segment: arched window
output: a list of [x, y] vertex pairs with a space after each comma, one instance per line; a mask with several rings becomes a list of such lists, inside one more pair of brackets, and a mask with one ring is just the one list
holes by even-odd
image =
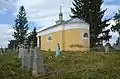
[[49, 41], [53, 39], [52, 38], [50, 35], [48, 38]]
[[88, 33], [84, 33], [83, 36], [84, 39], [88, 39]]
[[48, 39], [48, 42], [52, 41], [52, 37], [53, 36], [49, 35], [47, 41]]

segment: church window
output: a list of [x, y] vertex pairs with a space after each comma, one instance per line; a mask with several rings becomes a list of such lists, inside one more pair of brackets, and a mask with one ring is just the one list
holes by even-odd
[[84, 39], [88, 39], [88, 33], [84, 33], [83, 36]]
[[50, 34], [48, 37], [48, 42], [52, 41], [52, 36]]

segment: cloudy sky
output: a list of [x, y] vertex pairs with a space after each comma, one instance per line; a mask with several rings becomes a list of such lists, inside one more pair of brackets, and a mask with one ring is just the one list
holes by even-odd
[[[70, 11], [70, 7], [72, 7], [72, 1], [74, 0], [33, 0], [35, 1], [27, 0], [0, 0], [0, 45], [3, 45], [1, 46], [6, 47], [9, 42], [8, 41], [14, 38], [12, 37], [13, 31], [12, 26], [14, 25], [14, 21], [19, 8], [22, 5], [24, 5], [26, 10], [29, 23], [29, 28], [30, 26], [29, 32], [32, 28], [33, 30], [33, 27], [37, 27], [37, 29], [39, 29], [44, 26], [44, 27], [49, 26], [55, 24], [55, 21], [58, 20], [59, 7], [62, 6], [64, 15], [64, 19], [66, 20], [69, 19], [69, 14], [71, 13]], [[105, 14], [105, 18], [108, 18], [114, 16], [114, 14], [118, 11], [116, 10], [120, 9], [120, 0], [104, 0], [104, 4], [102, 6], [103, 9], [106, 9], [107, 7], [107, 10]], [[115, 40], [117, 35], [117, 33], [110, 33], [114, 35], [113, 36], [111, 42], [112, 44]], [[111, 21], [109, 22], [113, 23], [115, 22]]]

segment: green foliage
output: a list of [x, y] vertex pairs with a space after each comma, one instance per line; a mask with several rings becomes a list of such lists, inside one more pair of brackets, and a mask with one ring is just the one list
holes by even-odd
[[20, 61], [16, 56], [16, 54], [6, 54], [4, 55], [0, 55], [0, 63], [1, 61], [0, 68], [0, 79], [31, 79], [32, 78], [33, 79], [32, 76], [30, 78], [30, 72], [29, 74], [27, 70], [22, 70], [20, 67]]
[[120, 23], [118, 23], [114, 26], [115, 25], [112, 25], [111, 30], [115, 32], [116, 31], [120, 34], [119, 30], [120, 28]]
[[108, 42], [109, 44], [109, 39], [113, 36], [109, 35], [110, 30], [108, 29], [102, 32], [102, 36], [98, 38], [102, 43], [102, 40], [105, 40], [107, 44]]
[[55, 52], [42, 52], [42, 54], [44, 59], [45, 67], [46, 65], [49, 69], [48, 71], [52, 69], [54, 71], [47, 75], [36, 78], [31, 75], [27, 70], [22, 70], [20, 67], [20, 61], [17, 57], [16, 58], [17, 54], [12, 54], [0, 55], [0, 63], [1, 61], [0, 68], [0, 79], [119, 79], [120, 77], [120, 55], [119, 51], [118, 53], [113, 52], [115, 53], [106, 54], [102, 54], [95, 52], [74, 52], [68, 51], [70, 52], [61, 52], [61, 56], [57, 57], [55, 57]]
[[111, 29], [113, 32], [117, 31], [119, 35], [117, 42], [116, 40], [117, 43], [120, 42], [120, 10], [118, 10], [118, 14], [117, 12], [114, 17], [113, 17], [116, 24], [114, 25], [112, 25]]
[[114, 22], [115, 20], [117, 25], [117, 23], [120, 23], [120, 10], [118, 10], [118, 14], [117, 12], [113, 18], [114, 18]]
[[[104, 31], [105, 27], [107, 27], [109, 24], [106, 23], [111, 19], [106, 19], [102, 21], [102, 19], [106, 10], [101, 10], [101, 6], [103, 2], [103, 0], [74, 0], [73, 3], [74, 8], [71, 8], [71, 11], [73, 15], [71, 16], [72, 18], [76, 17], [81, 19], [85, 21], [90, 24], [90, 46], [91, 48], [96, 47], [97, 42], [98, 44], [102, 42], [103, 40], [107, 40], [108, 41], [111, 37], [109, 35], [109, 31], [104, 32], [106, 31]], [[104, 37], [99, 37], [100, 34], [104, 35], [102, 36]]]
[[15, 30], [14, 35], [13, 35], [17, 42], [18, 43], [23, 44], [23, 43], [26, 38], [26, 34], [29, 27], [28, 28], [28, 23], [26, 15], [26, 10], [25, 12], [24, 6], [21, 6], [19, 10], [19, 12], [15, 21], [15, 25], [13, 26], [14, 30]]
[[16, 49], [18, 44], [17, 45], [17, 41], [15, 40], [11, 40], [9, 41], [10, 43], [8, 45], [8, 49]]
[[37, 46], [37, 36], [36, 27], [34, 27], [33, 31], [31, 33], [28, 37], [28, 46], [30, 46], [31, 42], [33, 43], [33, 47]]
[[[93, 52], [84, 53], [80, 52], [65, 52], [67, 53], [62, 52], [61, 57], [56, 58], [55, 56], [54, 58], [55, 53], [50, 53], [50, 52], [48, 53], [43, 53], [44, 58], [47, 66], [48, 66], [55, 69], [56, 71], [56, 72], [52, 74], [54, 75], [47, 76], [47, 78], [52, 79], [119, 79], [120, 75], [119, 70], [120, 70], [119, 65], [120, 67], [120, 54], [116, 53], [108, 54], [97, 54], [97, 52], [93, 53]], [[49, 56], [53, 56], [51, 58], [47, 57]], [[45, 77], [41, 78], [44, 79], [44, 78]]]
[[116, 24], [111, 27], [112, 32], [113, 31], [117, 31], [119, 34], [120, 36], [120, 10], [118, 10], [118, 14], [117, 12], [114, 17], [113, 17]]

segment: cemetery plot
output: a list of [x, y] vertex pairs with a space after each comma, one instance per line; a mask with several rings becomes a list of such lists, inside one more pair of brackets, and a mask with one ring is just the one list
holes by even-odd
[[45, 74], [44, 66], [43, 59], [41, 55], [38, 47], [34, 47], [36, 48], [30, 48], [30, 50], [29, 50], [26, 48], [20, 48], [19, 51], [19, 56], [18, 56], [21, 61], [21, 68], [24, 69], [25, 68], [32, 71], [33, 75], [37, 76], [41, 76]]
[[56, 55], [56, 52], [43, 52], [41, 51], [44, 62], [43, 62], [45, 66], [44, 68], [47, 72], [51, 71], [51, 73], [38, 77], [35, 78], [31, 73], [27, 73], [29, 72], [29, 69], [21, 69], [21, 63], [18, 58], [17, 54], [12, 54], [0, 55], [0, 63], [1, 61], [0, 68], [0, 78], [3, 79], [9, 78], [10, 79], [82, 79], [97, 79], [119, 79], [120, 77], [119, 66], [120, 68], [120, 54], [115, 52], [113, 53], [103, 54], [99, 54], [91, 52], [85, 52], [87, 53], [79, 52], [61, 52], [60, 56], [58, 57], [54, 56]]

